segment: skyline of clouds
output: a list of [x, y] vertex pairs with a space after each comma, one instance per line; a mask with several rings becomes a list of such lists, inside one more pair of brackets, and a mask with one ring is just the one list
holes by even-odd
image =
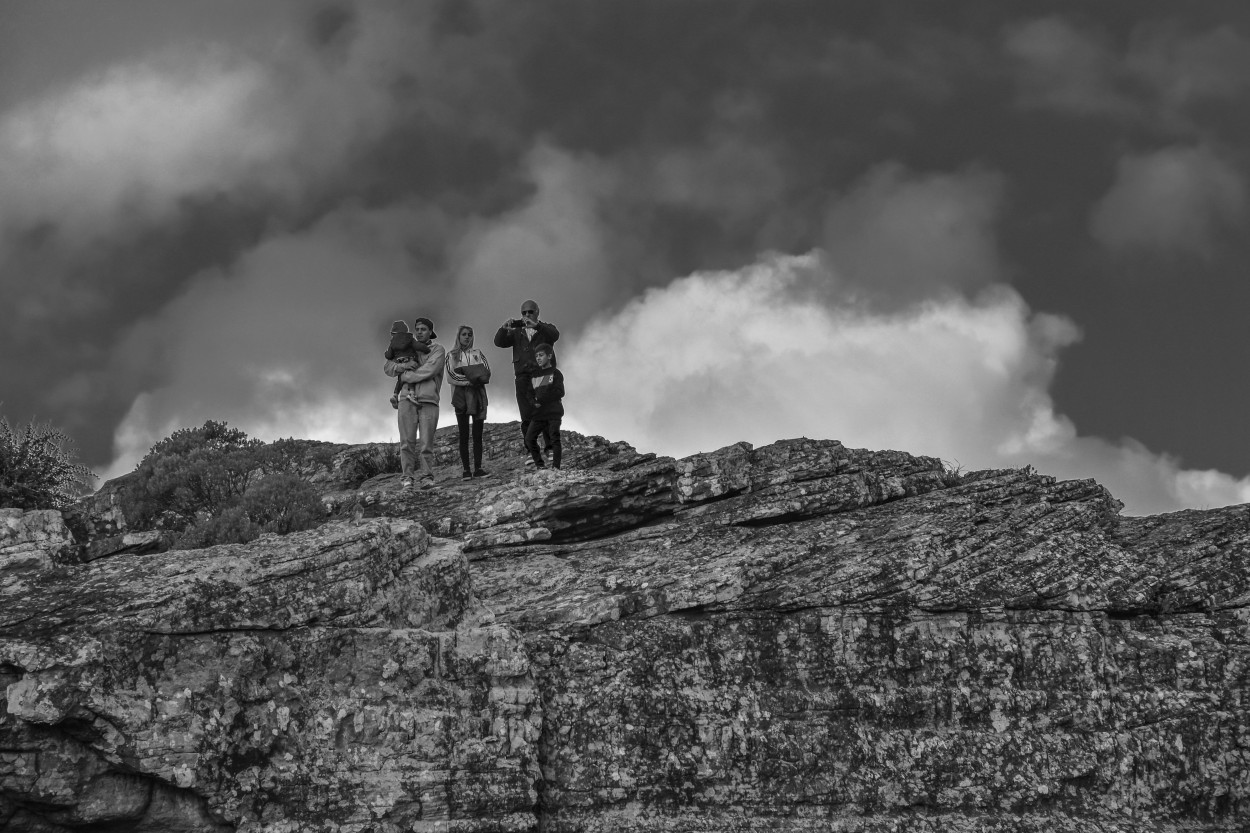
[[[1032, 465], [1063, 476], [1100, 478], [1136, 512], [1246, 500], [1250, 450], [1230, 447], [1240, 397], [1165, 355], [1150, 326], [1229, 347], [1234, 317], [1215, 324], [1211, 308], [1236, 309], [1246, 182], [1245, 120], [1234, 107], [1250, 98], [1245, 20], [1173, 13], [1026, 16], [970, 2], [959, 15], [850, 13], [806, 3], [787, 9], [738, 2], [711, 25], [706, 4], [624, 5], [436, 3], [278, 4], [257, 17], [242, 3], [199, 11], [195, 27], [164, 11], [132, 31], [103, 26], [90, 63], [53, 37], [0, 92], [0, 189], [15, 196], [0, 205], [0, 282], [13, 302], [0, 316], [0, 371], [0, 401], [10, 418], [50, 417], [79, 440], [88, 463], [116, 475], [171, 429], [221, 418], [256, 435], [381, 441], [394, 434], [377, 355], [391, 320], [429, 314], [446, 336], [461, 321], [474, 325], [481, 346], [524, 297], [536, 297], [565, 334], [558, 348], [570, 378], [570, 424], [665, 454], [805, 433], [959, 459], [965, 466]], [[1179, 299], [1169, 285], [1196, 270], [1227, 298]], [[28, 30], [55, 35], [56, 6], [23, 5]], [[1198, 422], [1147, 387], [1158, 381], [1206, 412]], [[738, 365], [758, 366], [751, 402], [731, 380]], [[512, 418], [509, 386], [496, 384], [491, 419]], [[620, 387], [645, 391], [639, 412], [619, 410]], [[812, 406], [793, 409], [786, 396], [798, 386]], [[709, 406], [731, 416], [701, 431]], [[680, 364], [647, 355], [686, 349]], [[821, 370], [806, 378], [793, 368], [807, 361]]]

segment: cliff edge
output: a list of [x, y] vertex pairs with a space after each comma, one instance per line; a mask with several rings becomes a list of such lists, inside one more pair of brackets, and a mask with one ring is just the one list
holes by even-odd
[[[954, 473], [932, 458], [845, 448], [836, 441], [788, 440], [755, 450], [745, 443], [675, 461], [570, 431], [565, 472], [527, 471], [516, 453], [488, 460], [489, 480], [443, 479], [434, 491], [401, 491], [392, 472], [369, 477], [386, 447], [343, 447], [303, 473], [320, 487], [331, 519], [316, 530], [201, 550], [160, 552], [158, 532], [129, 529], [107, 486], [72, 513], [0, 511], [0, 810], [0, 829], [16, 831], [549, 831], [1242, 831], [1250, 821], [1250, 506], [1130, 519], [1096, 482], [1056, 480], [1029, 469]], [[487, 448], [515, 445], [516, 425], [489, 425]], [[449, 434], [439, 433], [440, 456], [455, 452]]]

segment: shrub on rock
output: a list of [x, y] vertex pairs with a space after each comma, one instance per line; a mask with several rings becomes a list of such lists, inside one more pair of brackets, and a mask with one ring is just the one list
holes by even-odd
[[325, 509], [314, 487], [288, 470], [299, 463], [299, 444], [287, 440], [269, 445], [221, 422], [209, 420], [201, 427], [182, 429], [152, 446], [122, 495], [125, 515], [137, 529], [158, 526], [174, 531], [172, 546], [176, 549], [189, 549], [224, 543], [246, 543], [267, 532], [283, 534], [313, 527], [325, 516]]
[[96, 475], [86, 467], [77, 463], [71, 438], [49, 425], [30, 422], [19, 431], [14, 429], [5, 417], [0, 416], [0, 508], [15, 508], [25, 510], [64, 509], [89, 488]]

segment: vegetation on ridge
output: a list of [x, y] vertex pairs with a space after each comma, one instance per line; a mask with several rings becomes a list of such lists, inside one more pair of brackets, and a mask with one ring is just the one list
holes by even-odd
[[15, 430], [4, 416], [0, 416], [0, 508], [16, 508], [25, 510], [64, 509], [88, 488], [96, 475], [86, 467], [77, 463], [71, 440], [67, 435], [48, 424], [29, 423], [20, 430]]
[[121, 492], [122, 510], [130, 523], [139, 528], [161, 528], [171, 531], [173, 549], [190, 549], [222, 543], [246, 543], [268, 532], [284, 534], [316, 526], [326, 513], [316, 489], [289, 470], [300, 455], [300, 443], [283, 439], [269, 445], [221, 422], [209, 420], [199, 427], [181, 429], [153, 445]]

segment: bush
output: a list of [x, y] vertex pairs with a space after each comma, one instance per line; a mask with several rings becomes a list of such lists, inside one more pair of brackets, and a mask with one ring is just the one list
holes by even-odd
[[207, 516], [217, 515], [240, 500], [260, 465], [259, 458], [265, 443], [249, 438], [244, 431], [229, 428], [226, 423], [210, 420], [198, 428], [181, 429], [153, 446], [137, 467], [137, 477], [124, 496], [124, 511], [128, 520], [140, 528], [150, 525], [163, 516], [177, 526], [189, 526]]
[[302, 464], [308, 443], [283, 439], [270, 446], [212, 419], [199, 428], [182, 429], [154, 445], [137, 467], [136, 474], [123, 492], [123, 513], [138, 529], [158, 524], [174, 532], [171, 544], [174, 549], [190, 549], [225, 543], [246, 543], [267, 532], [284, 534], [317, 526], [326, 513], [317, 491], [306, 481], [288, 471]]
[[212, 516], [190, 525], [172, 540], [170, 549], [179, 550], [199, 549], [217, 544], [240, 543], [247, 543], [259, 537], [260, 532], [241, 506], [234, 506], [226, 509], [218, 515]]
[[326, 513], [325, 507], [316, 491], [305, 481], [293, 475], [279, 473], [266, 476], [247, 490], [242, 498], [242, 507], [248, 517], [264, 532], [272, 532], [282, 535], [314, 527]]
[[90, 482], [97, 476], [86, 467], [76, 463], [76, 455], [70, 447], [72, 441], [68, 436], [46, 424], [40, 425], [30, 421], [20, 432], [15, 431], [5, 417], [0, 416], [0, 507], [28, 510], [66, 508], [80, 495], [90, 490]]
[[325, 508], [316, 491], [304, 480], [286, 473], [268, 475], [247, 489], [238, 505], [230, 506], [219, 513], [197, 521], [186, 528], [172, 543], [172, 549], [194, 549], [219, 544], [250, 542], [266, 532], [282, 535], [315, 527], [325, 515]]

